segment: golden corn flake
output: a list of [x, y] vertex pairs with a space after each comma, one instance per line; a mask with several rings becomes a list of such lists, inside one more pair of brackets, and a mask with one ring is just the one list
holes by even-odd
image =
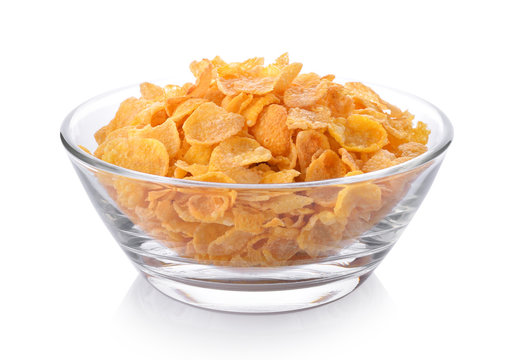
[[359, 209], [366, 212], [378, 210], [382, 205], [381, 198], [381, 189], [376, 184], [368, 183], [360, 184], [349, 185], [339, 192], [334, 209], [334, 214], [343, 221], [347, 219], [355, 208]]
[[212, 150], [212, 147], [208, 145], [199, 145], [195, 144], [190, 146], [183, 157], [183, 160], [190, 164], [196, 164], [207, 165], [209, 161]]
[[183, 128], [187, 142], [191, 144], [210, 145], [218, 143], [238, 133], [244, 125], [244, 119], [241, 115], [230, 113], [213, 103], [209, 102], [201, 105], [194, 111], [184, 123]]
[[198, 98], [192, 98], [186, 100], [178, 105], [172, 115], [171, 118], [176, 124], [180, 126], [187, 116], [188, 116], [197, 108], [202, 104], [208, 102], [207, 100]]
[[392, 153], [386, 150], [382, 149], [375, 153], [372, 157], [363, 164], [362, 169], [363, 172], [368, 172], [380, 170], [394, 165], [393, 162], [395, 160], [396, 156]]
[[129, 124], [134, 125], [145, 125], [149, 124], [155, 126], [163, 123], [168, 117], [165, 108], [164, 104], [160, 102], [155, 102], [150, 105], [146, 108], [138, 113]]
[[245, 118], [247, 127], [250, 127], [254, 125], [263, 109], [267, 105], [280, 102], [278, 97], [272, 94], [268, 94], [261, 97], [258, 97], [253, 100], [250, 105], [246, 107], [242, 114]]
[[297, 156], [297, 150], [296, 146], [293, 141], [290, 144], [290, 150], [288, 155], [284, 156], [283, 155], [275, 156], [270, 160], [269, 159], [269, 164], [275, 166], [280, 170], [290, 170], [295, 168], [297, 164], [298, 157]]
[[284, 67], [281, 71], [276, 80], [274, 84], [274, 92], [278, 94], [284, 93], [285, 90], [290, 86], [293, 81], [298, 75], [302, 68], [302, 63], [293, 63]]
[[349, 116], [344, 126], [338, 123], [329, 126], [329, 132], [347, 151], [362, 152], [372, 152], [380, 149], [387, 144], [387, 133], [382, 125], [371, 117], [363, 115], [355, 115]]
[[197, 163], [189, 164], [187, 162], [180, 160], [175, 161], [175, 166], [179, 169], [184, 170], [184, 176], [188, 173], [189, 173], [193, 176], [197, 176], [202, 175], [208, 172], [208, 166], [206, 165], [201, 164]]
[[200, 72], [195, 85], [189, 88], [188, 93], [189, 96], [195, 98], [201, 98], [205, 96], [212, 80], [212, 76], [213, 66], [211, 63], [206, 66], [204, 66], [203, 70]]
[[331, 122], [330, 113], [324, 111], [318, 112], [311, 111], [299, 108], [291, 108], [288, 113], [287, 121], [287, 125], [289, 129], [301, 129], [305, 130], [310, 129], [316, 129], [327, 128], [329, 123]]
[[253, 95], [242, 92], [235, 96], [227, 96], [223, 99], [222, 103], [222, 107], [229, 112], [237, 113], [241, 113], [251, 103], [253, 99]]
[[172, 159], [176, 156], [180, 148], [180, 139], [178, 131], [174, 121], [168, 120], [163, 123], [157, 126], [146, 125], [146, 126], [140, 129], [131, 129], [128, 133], [128, 137], [135, 137], [150, 138], [159, 140], [165, 147], [168, 153], [169, 158]]
[[403, 157], [410, 157], [412, 158], [420, 155], [426, 152], [428, 148], [424, 145], [420, 143], [416, 142], [409, 142], [403, 144], [398, 147], [398, 156]]
[[300, 232], [296, 229], [285, 229], [280, 227], [276, 227], [270, 238], [263, 248], [263, 253], [268, 262], [274, 265], [287, 260], [294, 256], [300, 249], [296, 239]]
[[190, 222], [200, 222], [200, 220], [194, 217], [190, 212], [186, 202], [182, 203], [183, 202], [177, 200], [173, 202], [173, 206], [177, 214], [183, 221]]
[[225, 233], [209, 244], [208, 249], [208, 253], [210, 257], [229, 256], [239, 253], [245, 247], [247, 243], [253, 236], [251, 233], [242, 231], [235, 229], [230, 229]]
[[199, 181], [207, 182], [226, 183], [235, 183], [235, 181], [231, 178], [225, 174], [221, 172], [215, 172], [211, 171], [204, 174], [187, 178], [188, 180]]
[[331, 187], [321, 187], [311, 190], [307, 191], [307, 196], [311, 197], [315, 203], [321, 206], [326, 207], [333, 208], [335, 205], [338, 193], [342, 188], [338, 187], [334, 187], [330, 186]]
[[110, 132], [128, 125], [132, 125], [133, 120], [138, 113], [144, 109], [147, 105], [147, 101], [143, 99], [138, 99], [131, 97], [122, 102], [119, 107], [113, 120], [108, 124], [97, 131], [94, 136], [98, 144], [101, 144], [106, 138], [106, 137]]
[[340, 221], [338, 221], [334, 213], [330, 211], [323, 211], [314, 215], [313, 215], [298, 236], [297, 241], [300, 248], [312, 257], [320, 257], [334, 254], [337, 250], [342, 239], [342, 234], [346, 225]]
[[286, 226], [284, 222], [284, 221], [279, 218], [275, 217], [276, 218], [273, 218], [269, 221], [262, 225], [263, 228], [282, 227], [284, 227]]
[[279, 214], [288, 213], [294, 210], [302, 209], [304, 207], [311, 204], [314, 201], [309, 197], [300, 195], [292, 194], [286, 195], [281, 195], [260, 203], [261, 209], [266, 210], [272, 210], [274, 213]]
[[381, 111], [389, 110], [389, 108], [386, 103], [386, 102], [381, 99], [379, 95], [375, 93], [372, 89], [365, 85], [359, 82], [347, 82], [344, 86], [345, 92], [353, 98], [355, 102], [357, 107], [364, 108], [374, 108]]
[[163, 98], [165, 93], [163, 88], [157, 85], [151, 83], [145, 82], [141, 84], [140, 85], [140, 92], [143, 98], [147, 99], [148, 100], [157, 101]]
[[209, 245], [218, 238], [222, 236], [230, 227], [219, 224], [203, 223], [196, 228], [192, 242], [194, 246], [194, 250], [199, 254], [205, 255], [207, 254]]
[[300, 167], [302, 173], [308, 166], [311, 163], [313, 155], [320, 153], [330, 148], [327, 138], [324, 134], [319, 132], [315, 130], [306, 130], [298, 133], [296, 139], [296, 145], [297, 155]]
[[224, 170], [262, 162], [268, 161], [272, 156], [269, 150], [261, 146], [256, 140], [244, 137], [234, 136], [220, 143], [212, 152], [210, 159], [209, 168], [211, 171]]
[[292, 169], [287, 170], [283, 170], [275, 172], [274, 171], [266, 172], [261, 179], [260, 183], [267, 184], [273, 184], [290, 183], [294, 182], [296, 177], [300, 175], [299, 171]]
[[430, 131], [427, 127], [427, 125], [422, 122], [418, 122], [416, 128], [411, 129], [410, 134], [410, 141], [419, 143], [423, 145], [427, 144]]
[[261, 233], [264, 229], [262, 227], [267, 220], [267, 216], [271, 216], [270, 215], [248, 206], [235, 206], [232, 211], [233, 211], [235, 229], [255, 234]]
[[341, 159], [345, 165], [349, 168], [349, 171], [355, 171], [359, 170], [359, 168], [352, 154], [347, 151], [346, 149], [342, 148], [340, 148], [338, 152], [341, 157]]
[[194, 195], [190, 197], [188, 203], [188, 207], [190, 214], [200, 221], [211, 222], [215, 221], [222, 217], [230, 205], [230, 200], [229, 196], [225, 195], [205, 194], [200, 195]]
[[297, 77], [289, 88], [284, 92], [284, 102], [287, 107], [304, 107], [312, 105], [316, 103], [326, 95], [330, 81], [327, 79], [321, 79], [320, 76], [314, 73], [307, 74], [302, 74]]
[[340, 117], [347, 118], [351, 114], [354, 109], [354, 102], [352, 98], [345, 94], [344, 87], [338, 84], [333, 84], [329, 86], [327, 94], [325, 98], [325, 102], [330, 110], [333, 117]]
[[306, 171], [305, 181], [315, 181], [324, 180], [342, 177], [346, 174], [345, 166], [340, 158], [337, 153], [331, 150], [325, 150], [320, 156], [312, 161], [309, 165]]
[[198, 80], [201, 76], [208, 68], [214, 62], [207, 59], [203, 59], [199, 61], [192, 61], [190, 65], [189, 64], [189, 68], [193, 75]]
[[195, 222], [187, 222], [182, 220], [178, 215], [173, 206], [172, 201], [168, 200], [158, 201], [156, 208], [154, 212], [156, 216], [161, 222], [162, 226], [169, 231], [182, 233], [187, 236], [193, 236], [196, 228], [198, 227], [199, 223]]
[[287, 125], [287, 109], [283, 106], [274, 104], [267, 107], [252, 129], [252, 133], [257, 141], [263, 146], [271, 151], [273, 156], [287, 155], [290, 151], [292, 134]]
[[161, 142], [155, 139], [132, 137], [134, 138], [119, 138], [109, 141], [104, 149], [101, 159], [112, 164], [129, 169], [155, 175], [164, 176], [167, 174], [169, 163], [169, 158], [167, 150]]

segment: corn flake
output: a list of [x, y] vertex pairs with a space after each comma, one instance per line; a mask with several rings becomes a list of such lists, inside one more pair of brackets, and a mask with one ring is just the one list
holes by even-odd
[[225, 233], [209, 244], [208, 249], [208, 254], [212, 257], [230, 256], [236, 254], [240, 253], [245, 247], [248, 242], [253, 236], [251, 233], [242, 231], [235, 229], [230, 229]]
[[301, 129], [305, 130], [310, 129], [318, 129], [327, 128], [331, 122], [330, 113], [325, 111], [317, 112], [307, 110], [299, 108], [291, 108], [288, 113], [287, 121], [287, 125], [289, 129]]
[[312, 105], [316, 103], [326, 95], [330, 82], [328, 79], [321, 79], [316, 73], [311, 73], [307, 74], [301, 74], [294, 80], [292, 84], [284, 93], [284, 102], [287, 107], [304, 107]]
[[312, 160], [313, 155], [320, 153], [330, 148], [327, 138], [325, 135], [315, 130], [305, 130], [298, 133], [296, 139], [296, 145], [297, 155], [300, 166], [301, 172], [302, 172], [308, 167]]
[[299, 171], [292, 169], [287, 170], [281, 170], [277, 172], [266, 172], [261, 179], [260, 183], [267, 184], [273, 184], [290, 183], [294, 182], [296, 177], [300, 175]]
[[338, 154], [331, 150], [325, 150], [320, 156], [313, 160], [309, 165], [306, 171], [305, 181], [315, 181], [324, 180], [342, 177], [346, 174], [345, 166], [342, 161], [339, 157]]
[[219, 144], [212, 152], [210, 159], [209, 168], [211, 171], [224, 170], [247, 165], [268, 161], [272, 156], [269, 150], [261, 146], [256, 140], [244, 137], [235, 136], [228, 139]]
[[230, 113], [213, 103], [209, 102], [201, 105], [192, 113], [184, 123], [183, 128], [187, 142], [191, 144], [208, 145], [212, 145], [227, 139], [231, 136], [236, 134], [243, 129], [244, 122], [244, 118], [238, 114]]
[[164, 97], [165, 93], [163, 88], [157, 85], [151, 83], [145, 82], [141, 84], [140, 85], [140, 92], [143, 98], [147, 100], [156, 101], [160, 100]]
[[153, 139], [133, 137], [135, 138], [119, 138], [109, 141], [104, 149], [104, 152], [101, 159], [118, 166], [133, 170], [161, 176], [166, 176], [169, 165], [169, 156], [164, 146], [160, 141]]
[[273, 156], [283, 156], [289, 153], [291, 146], [291, 132], [286, 124], [287, 120], [287, 112], [284, 106], [273, 104], [274, 105], [269, 105], [253, 127], [252, 132], [255, 138], [261, 145], [270, 150]]
[[373, 152], [379, 150], [388, 143], [387, 134], [383, 126], [378, 122], [369, 116], [352, 114], [354, 115], [349, 116], [344, 125], [337, 123], [329, 125], [329, 132], [347, 151], [366, 152]]
[[251, 128], [256, 122], [258, 118], [264, 107], [271, 104], [280, 102], [278, 97], [272, 94], [268, 94], [261, 97], [256, 98], [242, 111], [242, 115], [246, 118], [246, 125]]
[[212, 194], [202, 194], [200, 195], [194, 195], [189, 198], [188, 205], [189, 211], [192, 216], [201, 221], [208, 222], [213, 222], [223, 217], [226, 211], [230, 206], [230, 197], [226, 195]]

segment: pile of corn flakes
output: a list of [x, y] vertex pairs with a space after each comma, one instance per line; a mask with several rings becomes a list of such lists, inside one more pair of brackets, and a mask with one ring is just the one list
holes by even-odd
[[[196, 79], [194, 84], [158, 86], [150, 83], [140, 84], [141, 98], [127, 98], [120, 106], [113, 120], [94, 134], [98, 145], [93, 155], [107, 162], [129, 169], [156, 175], [207, 182], [254, 184], [288, 183], [323, 180], [358, 175], [402, 163], [425, 152], [429, 131], [423, 122], [413, 125], [413, 115], [381, 99], [372, 89], [358, 82], [334, 83], [334, 75], [300, 74], [302, 63], [289, 63], [288, 55], [284, 54], [265, 67], [263, 58], [253, 58], [240, 63], [227, 63], [218, 57], [191, 63], [190, 68]], [[243, 266], [275, 266], [333, 255], [382, 218], [405, 194], [411, 179], [402, 177], [389, 180], [382, 184], [370, 183], [319, 187], [305, 190], [295, 188], [262, 190], [172, 186], [119, 177], [107, 181], [102, 177], [104, 183], [119, 206], [137, 225], [181, 255], [201, 261]]]

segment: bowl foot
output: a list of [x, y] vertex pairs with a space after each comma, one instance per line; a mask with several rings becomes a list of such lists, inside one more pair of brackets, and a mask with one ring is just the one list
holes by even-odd
[[349, 294], [364, 282], [372, 271], [361, 276], [345, 278], [338, 280], [306, 285], [301, 287], [296, 286], [286, 287], [282, 284], [276, 287], [269, 285], [265, 288], [259, 288], [255, 291], [247, 284], [243, 290], [243, 284], [236, 284], [235, 289], [229, 289], [220, 285], [216, 286], [201, 286], [173, 280], [155, 275], [142, 272], [149, 283], [162, 293], [178, 301], [191, 305], [212, 310], [239, 313], [274, 313], [298, 310], [319, 306], [339, 299]]

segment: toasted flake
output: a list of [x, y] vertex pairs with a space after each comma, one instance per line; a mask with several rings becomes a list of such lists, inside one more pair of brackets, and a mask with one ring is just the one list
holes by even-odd
[[265, 106], [276, 103], [280, 102], [278, 97], [272, 94], [268, 94], [263, 96], [252, 99], [254, 100], [242, 111], [242, 115], [245, 117], [247, 126], [250, 127], [254, 125]]
[[198, 98], [190, 98], [181, 103], [177, 106], [170, 119], [174, 121], [178, 125], [180, 126], [186, 118], [188, 116], [201, 105], [209, 101]]
[[228, 231], [229, 227], [221, 224], [202, 223], [197, 227], [193, 237], [192, 243], [197, 254], [206, 255], [208, 252], [208, 248], [211, 243], [223, 235]]
[[382, 206], [381, 192], [380, 188], [376, 184], [368, 183], [357, 184], [349, 185], [339, 192], [334, 210], [334, 214], [342, 221], [346, 221], [354, 209], [357, 208], [365, 212], [376, 211]]
[[306, 130], [298, 133], [296, 140], [296, 145], [297, 155], [301, 171], [304, 172], [311, 162], [312, 158], [316, 153], [320, 153], [330, 148], [327, 138], [325, 135], [315, 130]]
[[255, 138], [261, 145], [270, 150], [273, 156], [283, 156], [289, 153], [291, 145], [291, 138], [292, 134], [287, 125], [287, 112], [284, 106], [273, 104], [268, 106], [264, 112], [253, 127], [252, 132]]
[[196, 145], [191, 145], [184, 155], [183, 160], [190, 164], [208, 165], [209, 160], [212, 152], [212, 146], [208, 145], [202, 145], [194, 144]]
[[332, 120], [327, 112], [315, 112], [299, 108], [291, 108], [288, 113], [287, 121], [286, 122], [289, 129], [301, 129], [305, 130], [310, 129], [319, 129], [328, 127]]
[[347, 82], [344, 86], [345, 92], [353, 98], [357, 108], [374, 108], [383, 112], [384, 111], [390, 110], [386, 102], [381, 99], [380, 96], [369, 87], [359, 82]]
[[230, 229], [225, 233], [221, 236], [208, 245], [208, 254], [213, 257], [222, 256], [230, 256], [238, 253], [244, 249], [249, 240], [254, 236], [250, 233], [246, 232], [235, 229]]
[[383, 169], [394, 165], [393, 161], [396, 159], [396, 156], [387, 150], [381, 149], [374, 154], [370, 159], [365, 162], [362, 168], [362, 172], [369, 172]]
[[285, 65], [279, 74], [278, 74], [275, 82], [273, 88], [274, 92], [280, 94], [284, 93], [286, 89], [290, 86], [292, 82], [298, 75], [302, 68], [302, 63], [293, 63], [286, 66]]
[[189, 198], [188, 205], [189, 211], [191, 215], [200, 220], [207, 222], [211, 222], [215, 221], [224, 216], [224, 214], [230, 206], [230, 200], [229, 196], [225, 195], [213, 194], [202, 194], [200, 195], [194, 195]]
[[180, 148], [181, 143], [178, 131], [174, 121], [168, 120], [163, 123], [155, 127], [148, 125], [140, 129], [131, 129], [128, 133], [128, 137], [133, 137], [150, 138], [158, 140], [164, 145], [168, 153], [169, 159], [173, 159], [177, 154]]
[[320, 78], [317, 74], [313, 73], [299, 75], [293, 82], [291, 86], [284, 92], [284, 102], [287, 107], [304, 107], [312, 105], [316, 103], [326, 95], [330, 82], [329, 80]]
[[208, 182], [225, 183], [235, 183], [235, 181], [231, 178], [225, 174], [221, 172], [207, 172], [207, 173], [200, 175], [187, 178], [189, 180]]
[[290, 183], [294, 182], [294, 179], [300, 175], [299, 171], [292, 169], [288, 169], [290, 170], [281, 170], [277, 172], [267, 172], [263, 177], [260, 182], [265, 184], [269, 184], [271, 183], [275, 184], [282, 183]]
[[359, 168], [352, 154], [349, 153], [346, 149], [342, 148], [338, 150], [339, 154], [341, 157], [341, 159], [345, 165], [349, 167], [349, 171], [354, 171], [359, 170]]
[[262, 209], [269, 209], [278, 214], [288, 213], [294, 210], [300, 209], [310, 204], [314, 201], [309, 197], [300, 195], [292, 194], [288, 194], [275, 197], [264, 202], [260, 204]]
[[229, 112], [238, 113], [240, 114], [251, 103], [253, 99], [253, 95], [242, 92], [235, 96], [228, 96], [223, 99], [222, 107]]
[[244, 124], [244, 117], [238, 114], [230, 113], [213, 103], [209, 102], [201, 105], [189, 116], [183, 126], [186, 139], [190, 144], [209, 145], [215, 144], [227, 139], [241, 131]]
[[181, 160], [177, 160], [175, 163], [176, 167], [183, 170], [187, 173], [193, 174], [191, 175], [193, 176], [197, 176], [202, 175], [208, 172], [208, 167], [207, 165], [197, 164], [198, 163], [189, 164], [186, 162]]
[[346, 225], [337, 221], [335, 215], [330, 211], [323, 211], [312, 216], [301, 232], [297, 239], [299, 247], [312, 257], [317, 257], [333, 255], [339, 248], [342, 238], [342, 234]]
[[142, 97], [148, 100], [156, 101], [160, 100], [165, 97], [164, 96], [165, 93], [163, 88], [157, 85], [151, 83], [145, 82], [140, 84], [140, 90]]
[[329, 125], [329, 132], [347, 151], [366, 152], [373, 152], [379, 150], [388, 143], [387, 134], [382, 125], [371, 117], [363, 115], [357, 115], [355, 114], [348, 117], [345, 125], [337, 124], [339, 123]]
[[410, 157], [412, 158], [420, 155], [426, 152], [427, 150], [427, 146], [420, 143], [414, 142], [409, 142], [404, 144], [403, 144], [398, 147], [398, 156], [403, 157]]
[[235, 229], [255, 234], [261, 233], [263, 230], [262, 225], [267, 221], [267, 216], [265, 213], [251, 207], [238, 205], [232, 209], [234, 218]]
[[339, 157], [334, 151], [330, 150], [325, 150], [320, 156], [313, 160], [307, 168], [306, 173], [305, 181], [316, 181], [329, 179], [343, 177], [346, 173], [346, 168], [345, 166]]
[[104, 149], [104, 153], [101, 159], [118, 166], [133, 170], [161, 176], [165, 176], [169, 166], [169, 156], [164, 146], [160, 141], [153, 139], [133, 137], [135, 138], [119, 138], [109, 141]]
[[224, 170], [233, 168], [267, 161], [272, 157], [270, 151], [267, 149], [262, 147], [256, 140], [244, 137], [235, 136], [224, 141], [213, 150], [210, 159], [209, 168], [211, 171]]

